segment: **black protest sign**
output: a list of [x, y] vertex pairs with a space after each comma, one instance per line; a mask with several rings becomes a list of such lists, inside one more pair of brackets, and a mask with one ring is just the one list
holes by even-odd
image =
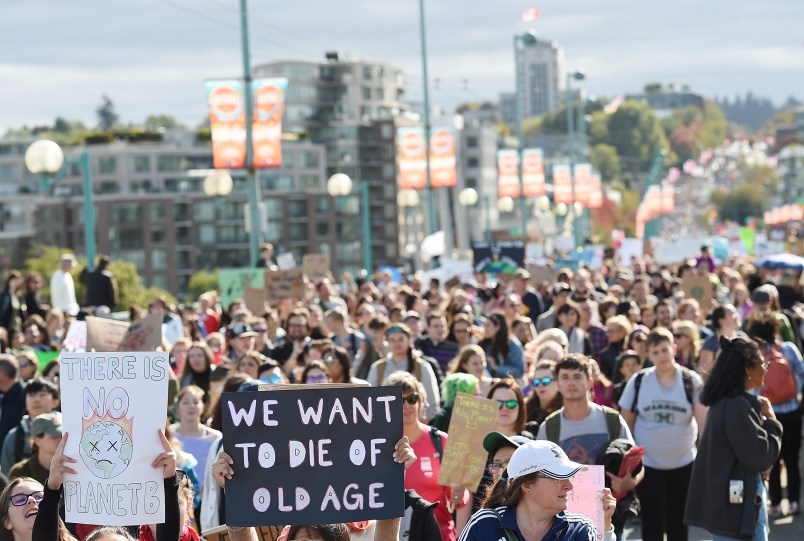
[[226, 481], [227, 523], [231, 526], [263, 526], [283, 524], [321, 524], [401, 517], [404, 512], [404, 467], [393, 460], [394, 447], [402, 435], [402, 410], [401, 387], [355, 387], [326, 389], [319, 386], [313, 389], [259, 391], [222, 394], [224, 448], [233, 460], [234, 478]]
[[524, 267], [525, 253], [525, 244], [521, 241], [496, 241], [491, 243], [481, 242], [472, 243], [473, 255], [473, 265], [475, 273], [483, 273], [500, 274], [513, 273], [519, 268]]

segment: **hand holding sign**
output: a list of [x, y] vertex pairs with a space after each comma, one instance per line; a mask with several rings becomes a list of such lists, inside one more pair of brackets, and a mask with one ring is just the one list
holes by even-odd
[[226, 479], [231, 480], [234, 473], [232, 466], [234, 463], [232, 459], [225, 451], [221, 451], [212, 466], [211, 471], [212, 476], [220, 487], [224, 490]]
[[52, 458], [47, 481], [48, 488], [52, 490], [56, 490], [60, 489], [63, 483], [65, 473], [76, 474], [77, 472], [64, 463], [76, 463], [76, 459], [64, 455], [64, 450], [69, 434], [65, 432], [62, 436], [61, 440]]
[[604, 488], [601, 495], [603, 505], [604, 517], [604, 528], [606, 532], [612, 529], [612, 517], [616, 509], [616, 505], [617, 501], [612, 494], [611, 490], [608, 488]]
[[404, 463], [406, 471], [415, 463], [417, 458], [410, 444], [407, 436], [403, 436], [395, 445], [394, 460], [398, 463]]
[[176, 454], [166, 437], [161, 427], [158, 431], [158, 436], [162, 445], [164, 452], [159, 455], [151, 464], [152, 467], [157, 469], [162, 468], [163, 470], [163, 477], [167, 479], [173, 477], [176, 471]]

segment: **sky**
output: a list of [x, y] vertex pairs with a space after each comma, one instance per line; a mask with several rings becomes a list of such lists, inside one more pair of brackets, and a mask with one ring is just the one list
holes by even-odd
[[[750, 91], [780, 104], [791, 95], [804, 100], [804, 3], [800, 0], [677, 0], [671, 3], [640, 0], [496, 0], [492, 2], [466, 2], [459, 0], [425, 0], [431, 102], [449, 109], [464, 101], [498, 101], [499, 93], [513, 90], [513, 36], [534, 27], [540, 39], [556, 40], [564, 49], [566, 70], [585, 69], [588, 95], [611, 97], [640, 91], [647, 82], [675, 83], [711, 97], [734, 96]], [[0, 4], [0, 136], [10, 127], [51, 124], [56, 116], [97, 124], [96, 110], [104, 94], [111, 98], [123, 122], [141, 123], [149, 114], [168, 114], [193, 127], [207, 116], [203, 82], [207, 79], [243, 76], [238, 0], [4, 0]], [[418, 2], [414, 0], [248, 0], [253, 65], [278, 60], [318, 60], [329, 49], [404, 68], [410, 101], [421, 100], [422, 88]], [[533, 23], [519, 23], [520, 13], [531, 7], [539, 8], [542, 16]]]

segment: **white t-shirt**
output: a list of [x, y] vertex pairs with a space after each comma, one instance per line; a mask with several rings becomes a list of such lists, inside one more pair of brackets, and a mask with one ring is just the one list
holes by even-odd
[[[597, 404], [590, 403], [591, 410], [588, 416], [581, 420], [569, 420], [564, 417], [564, 409], [560, 410], [561, 418], [560, 422], [559, 445], [567, 454], [570, 460], [587, 465], [594, 465], [611, 441], [603, 407]], [[620, 432], [618, 437], [634, 442], [629, 429], [625, 421], [620, 416]], [[547, 440], [547, 422], [543, 422], [539, 428], [537, 439], [542, 440]]]
[[[645, 447], [644, 465], [651, 468], [665, 470], [681, 468], [693, 462], [697, 452], [696, 443], [698, 432], [698, 427], [693, 414], [693, 405], [689, 403], [684, 388], [681, 367], [676, 367], [676, 376], [672, 387], [666, 388], [659, 382], [655, 367], [646, 369], [642, 379], [636, 407], [636, 417], [634, 427], [634, 438], [637, 444]], [[628, 381], [618, 404], [622, 410], [631, 410], [634, 398], [636, 375]], [[703, 384], [701, 377], [696, 373], [691, 371], [693, 390], [692, 396], [695, 404], [700, 403], [700, 394]]]

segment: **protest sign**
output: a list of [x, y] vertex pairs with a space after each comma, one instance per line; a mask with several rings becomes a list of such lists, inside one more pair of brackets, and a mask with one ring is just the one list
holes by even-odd
[[527, 270], [531, 277], [530, 279], [533, 284], [540, 284], [544, 282], [551, 284], [555, 281], [556, 274], [556, 270], [549, 267], [532, 264], [527, 264]]
[[219, 292], [222, 306], [226, 309], [236, 299], [242, 298], [246, 287], [262, 287], [264, 279], [264, 268], [244, 268], [242, 269], [218, 269], [217, 274], [218, 278]]
[[605, 518], [602, 497], [602, 492], [605, 487], [605, 470], [603, 465], [590, 465], [587, 471], [578, 472], [572, 481], [573, 489], [568, 495], [567, 512], [587, 516], [592, 522], [597, 532], [597, 541], [602, 541], [605, 529]]
[[62, 344], [62, 351], [79, 352], [86, 351], [87, 341], [87, 326], [86, 321], [81, 321], [75, 320], [71, 322]]
[[[257, 535], [257, 541], [276, 541], [279, 537], [283, 528], [280, 526], [263, 526], [254, 528]], [[203, 531], [202, 534], [203, 538], [207, 541], [231, 541], [231, 538], [228, 534], [228, 526], [225, 525]]]
[[110, 319], [89, 316], [85, 317], [87, 329], [87, 342], [86, 349], [98, 352], [111, 352], [118, 351], [119, 346], [129, 328], [129, 323], [117, 321]]
[[463, 393], [457, 393], [449, 428], [449, 437], [441, 464], [439, 483], [444, 486], [463, 486], [473, 492], [477, 491], [485, 469], [487, 453], [483, 447], [483, 440], [488, 433], [494, 431], [498, 406], [495, 401]]
[[295, 258], [292, 252], [286, 252], [276, 256], [277, 265], [280, 270], [287, 270], [292, 269], [296, 267], [296, 263]]
[[130, 325], [128, 331], [120, 343], [119, 347], [119, 351], [129, 351], [140, 352], [155, 351], [157, 347], [162, 347], [162, 336], [163, 312], [159, 310]]
[[158, 432], [165, 427], [169, 370], [168, 355], [162, 352], [144, 353], [62, 353], [60, 375], [64, 432], [69, 434], [64, 453], [77, 461], [70, 466], [78, 473], [65, 475], [63, 494], [67, 522], [108, 525], [151, 524], [165, 522], [163, 471], [150, 466], [152, 461], [164, 451]]
[[222, 395], [224, 447], [233, 460], [234, 477], [226, 483], [227, 523], [231, 526], [264, 526], [282, 524], [319, 524], [399, 517], [404, 513], [403, 465], [393, 461], [394, 446], [402, 435], [401, 387], [345, 387], [329, 388], [323, 387], [260, 391], [245, 393], [226, 393]]
[[266, 303], [268, 299], [267, 293], [264, 288], [255, 288], [249, 286], [245, 288], [244, 295], [244, 301], [247, 309], [255, 315], [260, 316], [266, 311]]
[[644, 249], [644, 243], [643, 239], [637, 238], [629, 238], [627, 237], [622, 239], [620, 247], [618, 251], [620, 256], [620, 263], [625, 266], [630, 267], [632, 264], [632, 258], [640, 259], [643, 257]]
[[330, 260], [329, 255], [323, 254], [308, 254], [303, 256], [302, 265], [302, 270], [311, 282], [316, 283], [329, 276], [330, 271]]
[[683, 288], [686, 299], [696, 299], [699, 303], [702, 313], [707, 314], [711, 311], [711, 302], [713, 298], [713, 288], [708, 276], [687, 276], [683, 281]]
[[267, 299], [270, 304], [287, 298], [303, 299], [305, 295], [304, 288], [304, 277], [302, 269], [279, 270], [269, 270], [264, 272], [264, 286], [267, 293]]
[[473, 254], [473, 261], [474, 271], [480, 273], [491, 273], [495, 274], [508, 273], [512, 273], [524, 265], [525, 253], [525, 247], [523, 241], [498, 241], [490, 243], [480, 242], [476, 242], [472, 244]]
[[59, 351], [35, 351], [38, 363], [38, 368], [40, 372], [50, 362], [59, 358]]

